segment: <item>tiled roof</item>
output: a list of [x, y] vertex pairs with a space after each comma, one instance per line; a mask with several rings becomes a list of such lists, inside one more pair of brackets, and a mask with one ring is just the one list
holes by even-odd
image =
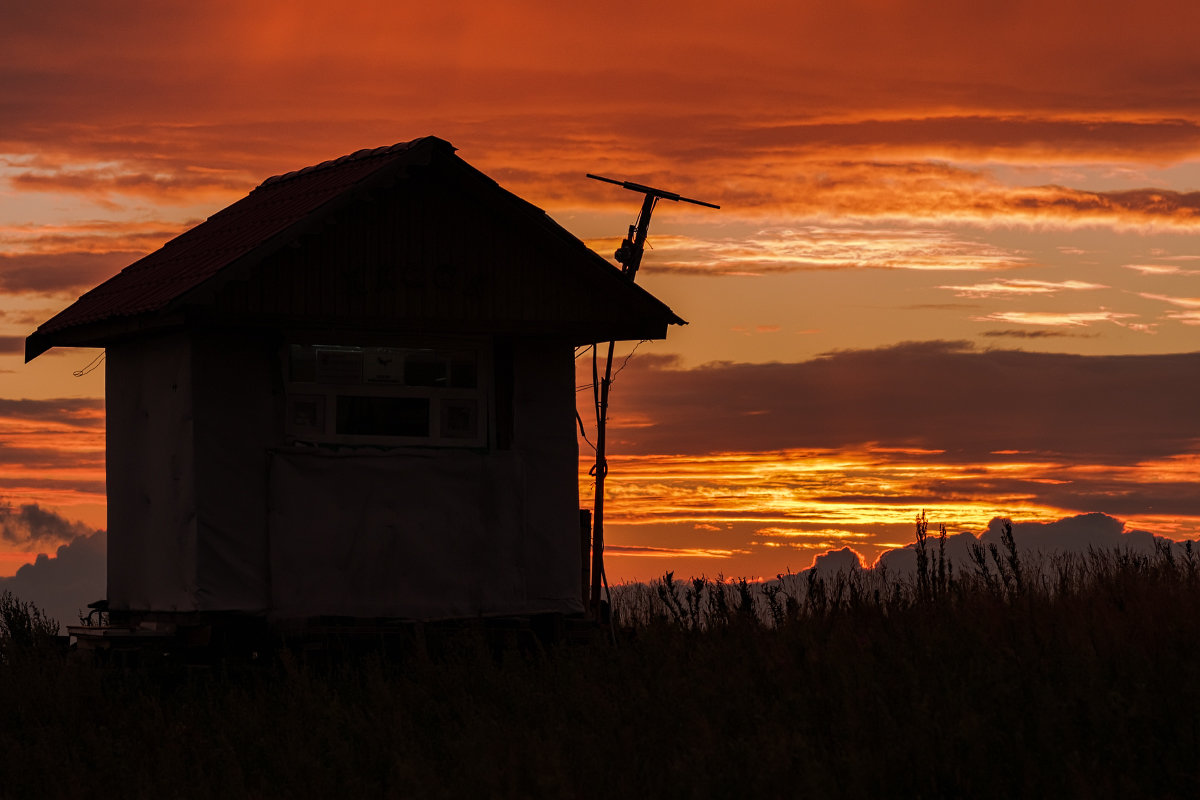
[[303, 169], [268, 178], [244, 198], [217, 213], [81, 296], [76, 302], [40, 326], [34, 336], [44, 336], [69, 328], [103, 320], [158, 311], [239, 259], [282, 243], [294, 225], [308, 220], [326, 204], [344, 194], [349, 188], [397, 162], [410, 160], [425, 147], [442, 147], [453, 150], [450, 144], [433, 136], [390, 146], [364, 150]]
[[266, 179], [249, 194], [108, 279], [43, 324], [26, 339], [26, 361], [59, 344], [100, 344], [117, 329], [125, 330], [165, 318], [186, 307], [204, 303], [193, 292], [228, 268], [253, 264], [297, 240], [302, 234], [315, 228], [363, 190], [390, 185], [407, 166], [426, 165], [445, 157], [464, 167], [504, 197], [529, 211], [540, 230], [577, 248], [580, 259], [574, 262], [618, 297], [625, 298], [663, 324], [685, 324], [671, 310], [639, 286], [632, 283], [539, 210], [501, 188], [455, 156], [452, 144], [430, 135], [408, 142], [358, 152], [330, 161]]

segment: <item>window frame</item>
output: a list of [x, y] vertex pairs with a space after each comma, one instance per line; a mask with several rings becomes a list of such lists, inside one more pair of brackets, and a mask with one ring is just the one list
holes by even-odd
[[[492, 361], [490, 349], [482, 339], [407, 340], [400, 342], [347, 342], [338, 337], [315, 337], [310, 341], [291, 339], [281, 346], [281, 360], [284, 382], [284, 438], [290, 444], [304, 444], [381, 447], [485, 448], [490, 446], [493, 413]], [[357, 382], [319, 382], [314, 369], [313, 380], [295, 380], [293, 374], [293, 347], [312, 347], [314, 360], [319, 349], [361, 351], [365, 360], [371, 350], [394, 350], [406, 357], [416, 351], [431, 351], [447, 361], [447, 386], [415, 386], [402, 382], [368, 381], [363, 374]], [[337, 431], [339, 398], [348, 396], [429, 399], [429, 436], [341, 433]], [[456, 402], [473, 402], [475, 406], [475, 431], [473, 436], [446, 435], [442, 419], [449, 405]], [[449, 386], [454, 353], [474, 355], [475, 387]], [[319, 409], [311, 426], [296, 424], [297, 405], [308, 400], [316, 402]]]

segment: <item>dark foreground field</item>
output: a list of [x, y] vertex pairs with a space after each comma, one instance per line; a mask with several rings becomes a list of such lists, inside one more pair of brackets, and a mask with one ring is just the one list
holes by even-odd
[[706, 581], [618, 591], [617, 647], [608, 643], [499, 651], [469, 633], [447, 642], [438, 657], [370, 658], [309, 665], [286, 653], [265, 666], [226, 662], [207, 669], [166, 664], [119, 670], [76, 662], [37, 646], [7, 640], [0, 672], [0, 795], [7, 797], [883, 797], [1200, 797], [1200, 577], [1194, 559], [1110, 554], [1024, 566], [1002, 553], [962, 575], [948, 572], [933, 547], [911, 581], [870, 575], [760, 587]]

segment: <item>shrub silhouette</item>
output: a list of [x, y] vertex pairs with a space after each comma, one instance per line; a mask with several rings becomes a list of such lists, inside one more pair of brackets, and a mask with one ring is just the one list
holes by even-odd
[[46, 647], [53, 642], [59, 631], [59, 623], [45, 614], [42, 610], [30, 602], [20, 600], [7, 589], [0, 593], [0, 658], [7, 662], [23, 653]]

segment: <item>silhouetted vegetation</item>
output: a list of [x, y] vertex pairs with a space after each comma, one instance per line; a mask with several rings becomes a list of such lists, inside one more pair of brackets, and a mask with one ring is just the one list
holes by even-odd
[[58, 622], [46, 616], [42, 610], [30, 602], [21, 601], [7, 589], [0, 593], [0, 663], [9, 664], [14, 660], [40, 653], [55, 647], [59, 626]]
[[1200, 564], [1193, 550], [1161, 547], [1153, 557], [1118, 551], [1023, 561], [1008, 531], [997, 548], [979, 546], [966, 568], [946, 560], [944, 532], [930, 536], [923, 519], [918, 528], [916, 573], [897, 577], [877, 570], [786, 575], [764, 584], [701, 578], [614, 587], [615, 649], [605, 635], [586, 645], [501, 648], [467, 633], [428, 656], [312, 662], [289, 650], [262, 667], [226, 660], [202, 667], [167, 664], [122, 670], [73, 660], [47, 650], [0, 666], [0, 766], [6, 796], [123, 796], [705, 797], [1046, 796], [1122, 797], [1200, 795]]

